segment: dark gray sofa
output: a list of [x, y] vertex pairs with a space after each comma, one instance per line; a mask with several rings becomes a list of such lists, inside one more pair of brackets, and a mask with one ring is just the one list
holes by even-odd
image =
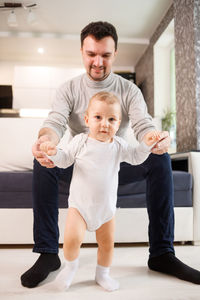
[[[12, 172], [0, 172], [0, 225], [1, 231], [0, 240], [0, 244], [33, 244], [33, 224], [32, 201], [32, 171], [22, 171]], [[128, 184], [120, 185], [118, 189], [118, 196], [116, 218], [116, 227], [115, 242], [121, 243], [148, 242], [148, 217], [146, 208], [145, 197], [146, 182], [144, 180]], [[173, 171], [175, 204], [175, 240], [184, 242], [193, 240], [193, 217], [192, 184], [192, 177], [190, 173], [179, 171]], [[59, 186], [59, 215], [60, 243], [63, 243], [64, 231], [68, 202], [67, 203], [69, 187], [65, 182], [60, 181]], [[96, 242], [95, 233], [86, 232], [84, 243], [92, 243]]]

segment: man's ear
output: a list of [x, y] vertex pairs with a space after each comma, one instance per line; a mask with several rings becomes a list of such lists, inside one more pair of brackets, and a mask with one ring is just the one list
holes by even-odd
[[117, 50], [115, 50], [113, 59], [113, 63], [115, 61], [117, 54]]

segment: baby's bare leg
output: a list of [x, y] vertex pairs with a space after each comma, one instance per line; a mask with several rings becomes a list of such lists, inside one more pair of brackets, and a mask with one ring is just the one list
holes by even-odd
[[114, 246], [114, 240], [115, 220], [113, 216], [113, 219], [106, 223], [101, 226], [96, 232], [96, 237], [98, 245], [97, 263], [95, 281], [105, 289], [109, 291], [113, 291], [119, 288], [119, 283], [113, 279], [109, 276], [109, 270], [110, 270], [109, 266], [111, 265], [112, 261]]
[[64, 239], [64, 244], [63, 248], [64, 254], [66, 260], [66, 264], [64, 268], [58, 275], [56, 278], [56, 283], [59, 290], [64, 290], [68, 288], [70, 286], [73, 279], [77, 270], [79, 262], [78, 255], [79, 257], [80, 247], [83, 240], [86, 229], [86, 224], [84, 220], [78, 211], [74, 208], [69, 208], [68, 211], [65, 230]]
[[110, 221], [104, 224], [97, 230], [96, 231], [96, 238], [98, 245], [97, 263], [102, 266], [108, 267], [111, 265], [112, 261], [113, 254], [114, 248], [114, 237], [115, 225], [115, 221], [114, 216]]
[[83, 218], [80, 214], [76, 208], [69, 208], [68, 211], [65, 228], [63, 249], [65, 258], [69, 261], [71, 261], [77, 258], [79, 254], [80, 250], [80, 247], [84, 238], [85, 233], [86, 229], [86, 224]]

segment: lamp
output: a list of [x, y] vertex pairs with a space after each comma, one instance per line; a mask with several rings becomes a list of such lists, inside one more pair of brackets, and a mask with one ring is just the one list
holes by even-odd
[[14, 27], [18, 26], [17, 19], [16, 15], [14, 10], [12, 10], [9, 15], [8, 18], [7, 22], [9, 26]]
[[31, 8], [30, 8], [27, 16], [27, 20], [28, 24], [32, 25], [36, 24], [36, 16], [34, 12], [33, 12]]
[[18, 26], [16, 13], [15, 15], [16, 10], [28, 10], [27, 21], [28, 24], [33, 25], [36, 23], [36, 16], [32, 9], [38, 8], [36, 3], [29, 3], [17, 2], [11, 1], [13, 2], [8, 2], [0, 3], [0, 11], [8, 11], [10, 12], [8, 16], [7, 22], [8, 26], [14, 27]]

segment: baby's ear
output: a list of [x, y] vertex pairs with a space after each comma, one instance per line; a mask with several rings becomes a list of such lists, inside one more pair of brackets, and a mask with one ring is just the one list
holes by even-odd
[[119, 128], [121, 123], [121, 119], [117, 122], [118, 127], [117, 131]]
[[86, 126], [88, 126], [88, 116], [86, 112], [84, 118]]

